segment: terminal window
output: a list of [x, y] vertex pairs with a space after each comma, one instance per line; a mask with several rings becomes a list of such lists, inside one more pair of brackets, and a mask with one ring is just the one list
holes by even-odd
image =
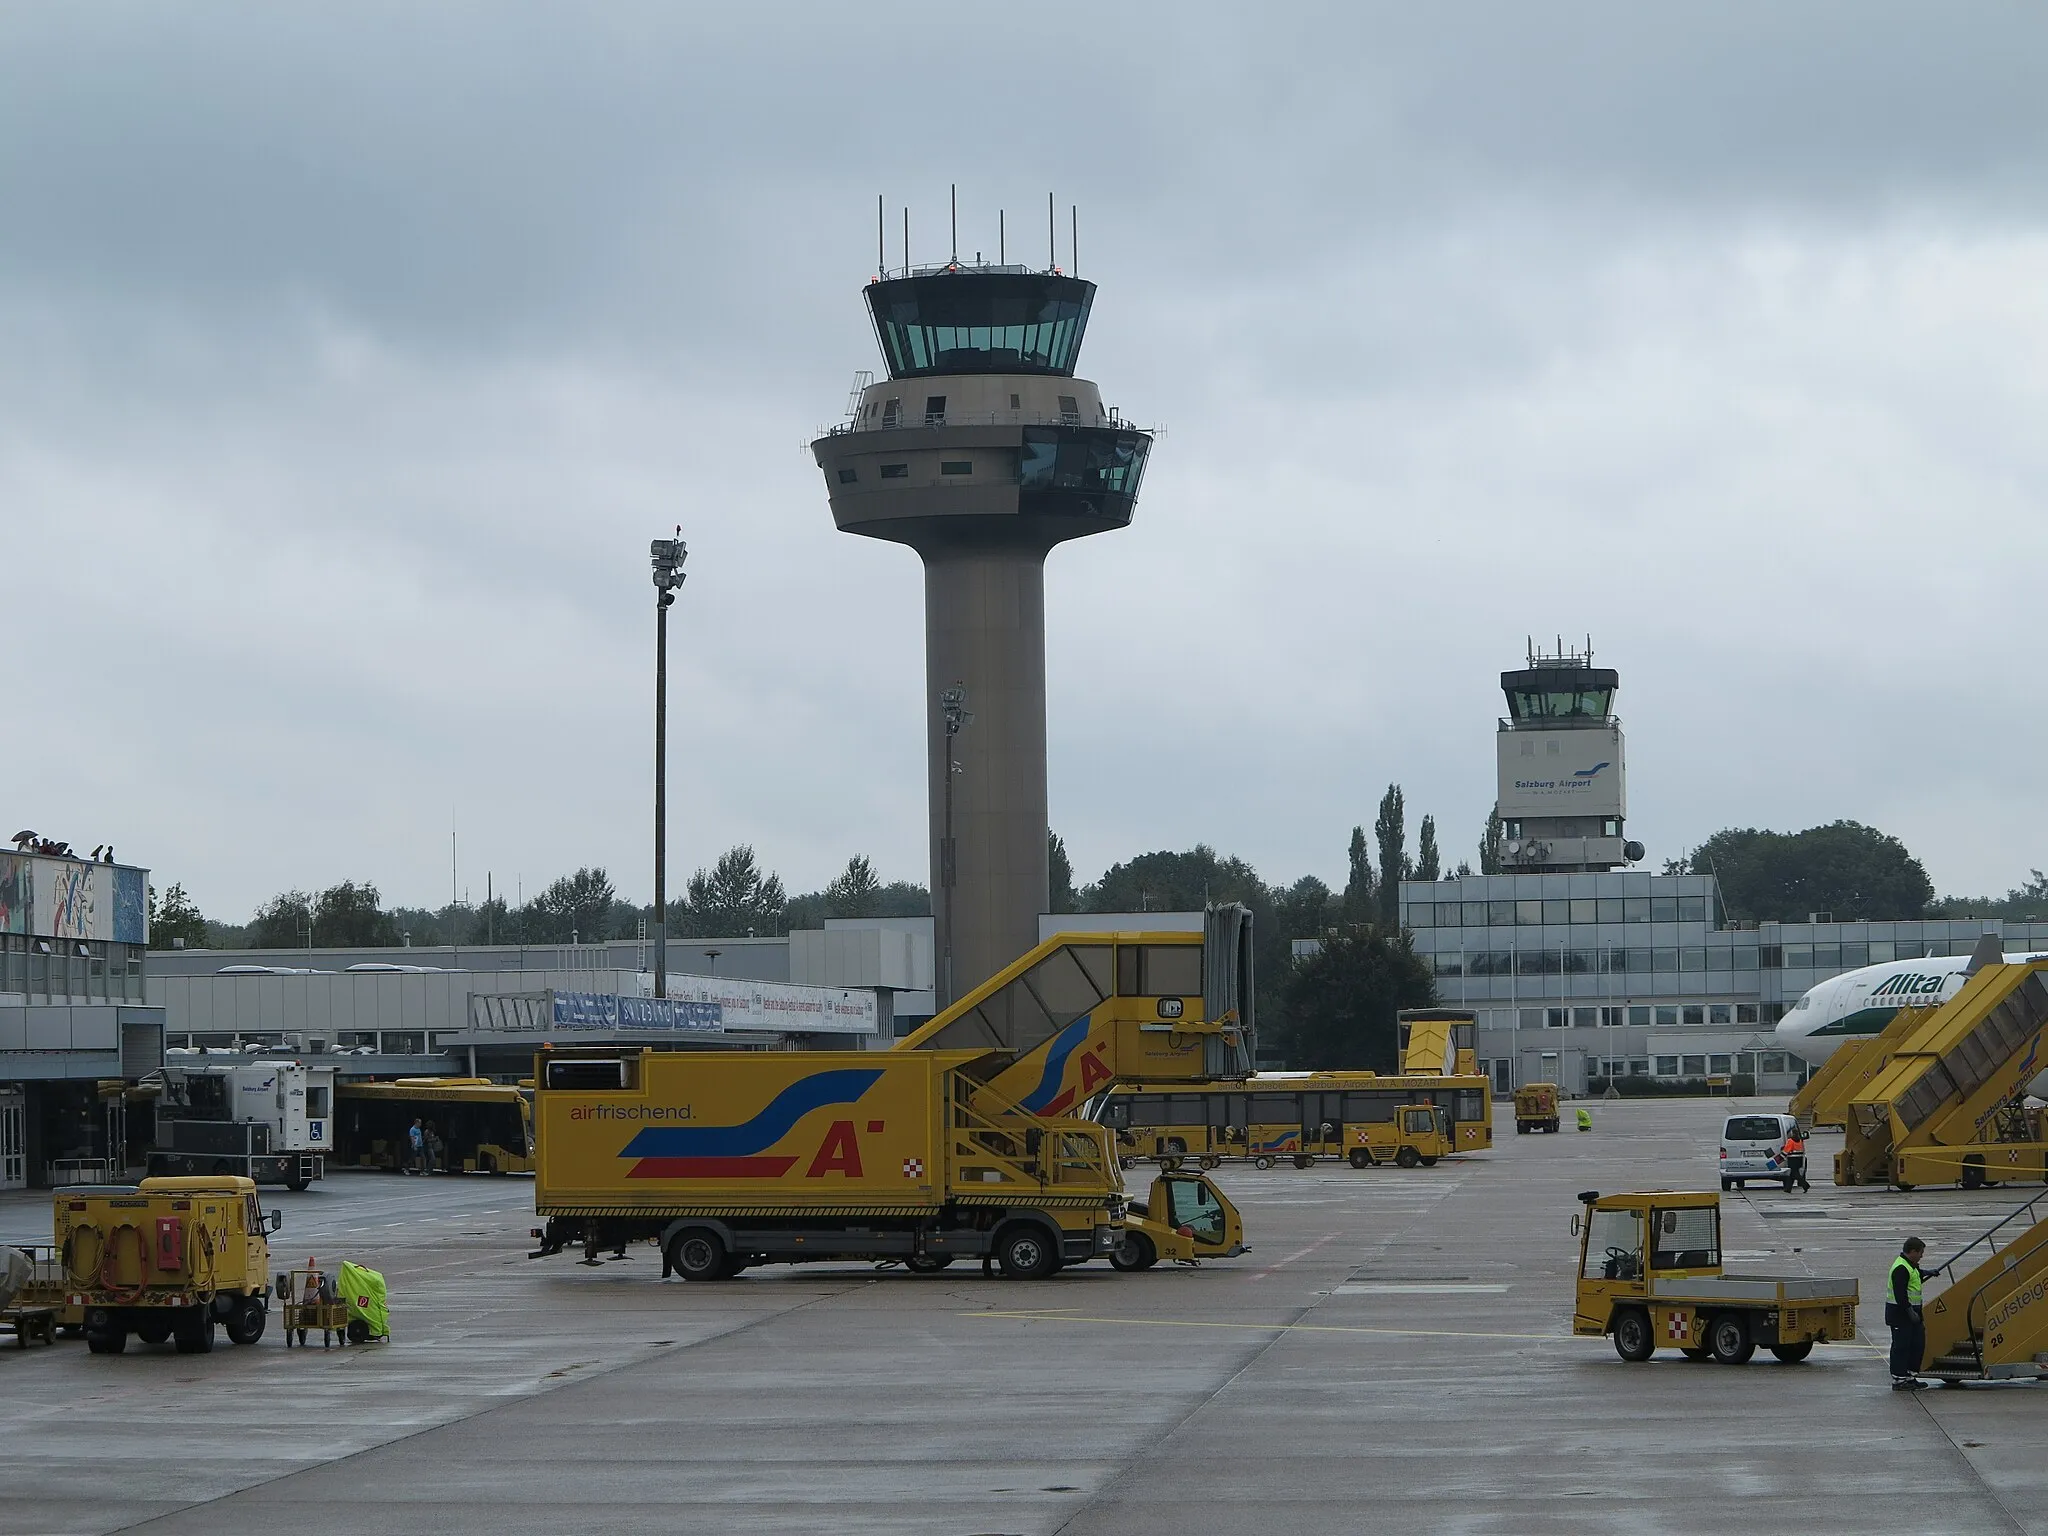
[[837, 474], [838, 482], [842, 484], [850, 484], [857, 483], [858, 479], [857, 469], [851, 467], [838, 469]]
[[1706, 1056], [1702, 1055], [1687, 1055], [1682, 1058], [1682, 1069], [1683, 1075], [1692, 1076], [1704, 1075], [1706, 1071]]
[[965, 476], [973, 474], [972, 461], [942, 461], [940, 467], [941, 474], [952, 476]]
[[899, 463], [897, 464], [883, 464], [880, 469], [880, 476], [885, 479], [894, 478], [908, 478], [908, 464]]
[[1711, 1004], [1709, 1008], [1709, 1022], [1715, 1024], [1727, 1024], [1732, 1022], [1731, 1004]]
[[1705, 1022], [1705, 1010], [1703, 1005], [1685, 1005], [1683, 1009], [1683, 1022], [1688, 1025], [1697, 1025]]
[[1647, 1005], [1630, 1005], [1628, 1009], [1628, 1021], [1630, 1025], [1646, 1026], [1652, 1023], [1652, 1014], [1651, 1007]]
[[1659, 1076], [1677, 1076], [1679, 1072], [1680, 1058], [1675, 1055], [1660, 1055], [1655, 1057], [1655, 1073]]
[[1660, 1026], [1676, 1026], [1678, 1022], [1678, 1009], [1675, 1005], [1665, 1006], [1660, 1005], [1655, 1008], [1655, 1023]]
[[1738, 1003], [1734, 1006], [1736, 1010], [1735, 1017], [1737, 1023], [1755, 1024], [1759, 1022], [1759, 1005]]

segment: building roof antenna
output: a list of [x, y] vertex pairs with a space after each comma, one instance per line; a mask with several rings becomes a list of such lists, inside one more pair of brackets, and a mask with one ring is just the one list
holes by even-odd
[[999, 210], [999, 257], [998, 266], [1004, 265], [1006, 260], [1006, 210]]
[[1048, 262], [1050, 271], [1057, 272], [1055, 205], [1053, 193], [1048, 192]]
[[877, 271], [878, 277], [886, 274], [885, 234], [884, 195], [878, 194], [877, 201], [877, 232], [878, 260]]
[[951, 265], [958, 267], [957, 214], [957, 183], [951, 185]]
[[1070, 241], [1070, 274], [1078, 278], [1078, 205], [1071, 205], [1070, 212], [1072, 218]]

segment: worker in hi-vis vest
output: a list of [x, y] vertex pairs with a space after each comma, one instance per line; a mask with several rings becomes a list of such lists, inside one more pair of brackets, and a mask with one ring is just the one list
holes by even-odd
[[1811, 1191], [1807, 1176], [1806, 1142], [1796, 1123], [1784, 1138], [1783, 1152], [1786, 1159], [1788, 1173], [1802, 1191]]
[[1918, 1237], [1907, 1237], [1888, 1274], [1885, 1320], [1892, 1331], [1889, 1366], [1893, 1390], [1918, 1390], [1927, 1385], [1916, 1377], [1926, 1342], [1922, 1313], [1922, 1279], [1937, 1272], [1924, 1270], [1918, 1264], [1926, 1248]]

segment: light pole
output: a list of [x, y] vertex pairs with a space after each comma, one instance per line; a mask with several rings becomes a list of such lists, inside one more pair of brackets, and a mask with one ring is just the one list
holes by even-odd
[[954, 757], [953, 740], [975, 717], [965, 708], [966, 694], [964, 684], [957, 682], [941, 692], [940, 701], [945, 727], [946, 751], [943, 836], [941, 843], [940, 874], [943, 927], [943, 991], [940, 1007], [949, 1006], [955, 1000], [953, 966], [954, 893], [956, 866], [953, 813], [954, 797], [953, 779], [961, 770]]
[[654, 996], [666, 998], [665, 809], [665, 747], [667, 612], [685, 578], [682, 569], [687, 557], [687, 546], [679, 537], [650, 541], [652, 579], [657, 591], [657, 648], [655, 726], [654, 855]]

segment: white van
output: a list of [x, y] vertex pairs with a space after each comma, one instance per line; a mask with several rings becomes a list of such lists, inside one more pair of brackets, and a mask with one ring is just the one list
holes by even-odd
[[1720, 1155], [1721, 1190], [1745, 1186], [1750, 1179], [1778, 1181], [1790, 1193], [1795, 1178], [1784, 1153], [1784, 1142], [1797, 1123], [1792, 1115], [1780, 1113], [1748, 1113], [1726, 1117], [1721, 1136]]

